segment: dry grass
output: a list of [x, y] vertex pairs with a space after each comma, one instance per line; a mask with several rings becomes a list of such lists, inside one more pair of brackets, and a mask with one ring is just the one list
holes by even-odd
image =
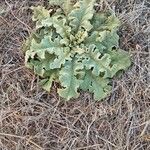
[[113, 90], [111, 96], [101, 102], [95, 102], [89, 93], [82, 93], [79, 99], [68, 102], [62, 102], [55, 91], [55, 84], [51, 95], [42, 90], [38, 85], [38, 78], [33, 75], [29, 70], [24, 67], [24, 55], [21, 49], [22, 42], [29, 34], [33, 26], [31, 22], [31, 13], [28, 6], [41, 4], [44, 5], [44, 0], [0, 0], [0, 7], [4, 8], [4, 12], [0, 17], [0, 149], [3, 150], [150, 150], [150, 144], [150, 93], [148, 84], [150, 80], [148, 73], [149, 69], [149, 52], [148, 48], [149, 42], [148, 35], [150, 32], [150, 22], [148, 17], [150, 16], [150, 3], [145, 0], [107, 0], [108, 3], [105, 3], [105, 7], [110, 8], [115, 11], [122, 21], [122, 26], [119, 33], [121, 38], [120, 43], [122, 48], [130, 52], [133, 64], [131, 68], [122, 76], [118, 79], [113, 79]]

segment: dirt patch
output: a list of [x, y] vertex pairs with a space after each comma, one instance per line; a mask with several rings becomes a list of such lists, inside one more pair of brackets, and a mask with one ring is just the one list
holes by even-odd
[[[58, 96], [54, 86], [52, 92], [49, 94], [41, 89], [38, 84], [38, 78], [29, 70], [24, 67], [24, 55], [21, 49], [22, 43], [31, 32], [34, 25], [31, 20], [31, 12], [29, 8], [31, 5], [46, 4], [44, 0], [0, 0], [0, 10], [3, 10], [0, 16], [0, 149], [5, 150], [35, 150], [39, 149], [48, 150], [146, 150], [150, 149], [150, 93], [148, 83], [150, 83], [148, 74], [149, 64], [149, 53], [148, 49], [149, 43], [148, 35], [150, 31], [150, 24], [149, 19], [150, 13], [150, 4], [145, 0], [130, 0], [126, 1], [120, 0], [107, 1], [104, 5], [106, 9], [112, 9], [122, 21], [122, 25], [119, 32], [120, 36], [120, 46], [131, 54], [132, 58], [132, 66], [122, 77], [113, 80], [113, 90], [111, 96], [101, 102], [95, 102], [89, 93], [81, 93], [81, 95], [78, 99], [67, 102], [63, 102]], [[100, 9], [102, 9], [103, 5], [100, 5]]]

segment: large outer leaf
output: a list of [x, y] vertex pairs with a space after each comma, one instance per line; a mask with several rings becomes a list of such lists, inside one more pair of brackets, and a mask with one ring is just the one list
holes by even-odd
[[66, 47], [64, 48], [60, 51], [58, 53], [54, 53], [58, 56], [57, 57], [53, 62], [52, 64], [51, 62], [50, 68], [53, 69], [57, 68], [61, 68], [61, 66], [65, 64], [66, 60], [72, 60], [71, 57], [70, 49]]
[[44, 27], [51, 27], [53, 24], [53, 19], [49, 17], [48, 17], [44, 19], [43, 19], [40, 21], [39, 22], [36, 26], [36, 30], [37, 29]]
[[41, 23], [43, 19], [44, 20], [50, 16], [49, 11], [43, 7], [42, 6], [39, 6], [35, 7], [31, 7], [31, 8], [33, 11], [33, 15], [32, 20], [35, 21], [36, 21], [36, 26], [37, 28], [41, 27]]
[[62, 1], [58, 0], [48, 0], [50, 5], [58, 5], [62, 6], [65, 0], [60, 0]]
[[51, 64], [54, 60], [55, 56], [51, 54], [47, 53], [46, 52], [45, 59], [40, 59], [40, 57], [38, 61], [38, 59], [36, 60], [32, 59], [27, 62], [27, 64], [28, 64], [34, 68], [34, 73], [42, 77], [43, 79], [44, 77], [44, 79], [40, 81], [41, 86], [42, 84], [43, 89], [47, 90], [45, 91], [50, 91], [51, 87], [53, 81], [57, 79], [58, 74], [58, 70], [56, 69], [50, 69], [50, 66]]
[[42, 88], [47, 91], [50, 92], [51, 87], [53, 82], [55, 78], [54, 78], [52, 74], [48, 79], [45, 79], [41, 80], [40, 85], [41, 83]]
[[104, 56], [101, 56], [101, 54], [97, 48], [96, 50], [94, 45], [90, 45], [86, 54], [82, 54], [84, 55], [80, 56], [84, 58], [83, 63], [86, 67], [86, 69], [92, 69], [92, 73], [97, 76], [99, 76], [100, 72], [106, 74], [104, 75], [105, 77], [110, 76], [110, 68], [109, 66], [111, 61], [110, 56], [109, 54], [104, 54]]
[[62, 37], [67, 39], [68, 37], [69, 39], [69, 35], [71, 31], [71, 26], [70, 28], [67, 24], [66, 26], [67, 21], [65, 17], [66, 16], [62, 16], [61, 15], [57, 16], [54, 16], [53, 19], [53, 25], [56, 29], [56, 31], [59, 35], [60, 33], [60, 37], [61, 35]]
[[64, 88], [63, 89], [59, 89], [58, 91], [59, 95], [67, 100], [69, 100], [71, 98], [77, 98], [79, 96], [79, 92], [78, 94], [77, 90], [82, 82], [82, 80], [81, 80], [76, 77], [76, 74], [78, 74], [78, 70], [83, 69], [83, 67], [82, 63], [80, 63], [75, 60], [71, 61], [68, 61], [66, 62], [64, 67], [61, 69], [59, 79], [61, 84]]
[[117, 50], [112, 50], [108, 52], [110, 54], [111, 58], [111, 66], [112, 64], [111, 71], [111, 76], [109, 77], [113, 77], [119, 70], [126, 70], [131, 64], [130, 58], [128, 53], [124, 51], [119, 49], [120, 50], [115, 51]]
[[38, 6], [36, 7], [32, 7], [30, 8], [34, 11], [33, 14], [32, 20], [35, 21], [40, 21], [48, 17], [49, 17], [49, 11], [43, 7], [42, 6]]
[[86, 71], [86, 72], [83, 83], [81, 84], [80, 88], [85, 91], [89, 90], [89, 91], [94, 93], [94, 99], [96, 100], [100, 100], [104, 98], [110, 93], [111, 88], [112, 87], [108, 85], [109, 81], [108, 79], [105, 79], [98, 76], [99, 77], [94, 76], [90, 71]]
[[64, 8], [63, 9], [67, 15], [68, 12], [69, 13], [72, 8], [72, 0], [49, 0], [49, 4], [52, 5], [57, 5]]
[[56, 38], [55, 41], [53, 41], [51, 40], [51, 36], [45, 36], [40, 43], [37, 43], [34, 39], [32, 40], [30, 50], [31, 54], [34, 54], [32, 55], [36, 54], [42, 59], [46, 58], [45, 57], [45, 53], [46, 51], [52, 54], [53, 53], [57, 53], [57, 52], [62, 50], [62, 47], [60, 43], [60, 39]]
[[96, 46], [97, 49], [99, 49], [99, 52], [104, 53], [106, 53], [108, 50], [109, 49], [113, 47], [118, 47], [119, 42], [118, 44], [119, 37], [116, 32], [117, 31], [107, 31], [105, 30], [100, 32], [96, 31], [92, 32], [92, 34], [88, 37], [85, 39], [84, 43], [88, 46], [92, 44]]
[[45, 59], [36, 58], [36, 61], [35, 59], [27, 60], [26, 64], [29, 65], [29, 66], [34, 68], [34, 72], [38, 75], [43, 77], [44, 76], [48, 73], [46, 72], [49, 71], [49, 76], [51, 73], [52, 72], [54, 71], [51, 71], [50, 73], [50, 64], [52, 63], [55, 57], [56, 56], [46, 53], [46, 55]]
[[[119, 37], [116, 32], [120, 24], [120, 22], [118, 18], [113, 14], [101, 13], [96, 13], [98, 14], [94, 14], [93, 18], [91, 22], [92, 22], [93, 27], [92, 31], [93, 31], [90, 37], [85, 40], [86, 43], [88, 43], [92, 41], [100, 48], [102, 49], [102, 46], [99, 46], [101, 45], [103, 45], [103, 49], [105, 49], [105, 52], [109, 49], [113, 47], [118, 47], [119, 42], [118, 44]], [[94, 41], [94, 39], [96, 39], [95, 42]]]
[[112, 32], [108, 31], [104, 30], [105, 31], [99, 32], [100, 37], [99, 40], [102, 45], [105, 46], [106, 50], [107, 50], [113, 47], [118, 47], [119, 43], [118, 41], [119, 39], [118, 33], [117, 35], [116, 31], [110, 31]]
[[76, 32], [83, 27], [84, 29], [88, 31], [91, 30], [92, 26], [89, 20], [92, 19], [94, 11], [93, 7], [94, 5], [95, 0], [84, 0], [82, 1], [80, 0], [79, 3], [76, 4], [75, 9], [73, 9], [69, 15], [70, 25], [71, 27], [72, 25], [72, 29], [75, 33]]
[[94, 14], [94, 15], [91, 21], [93, 26], [93, 29], [91, 30], [96, 31], [110, 30], [109, 31], [115, 30], [120, 26], [120, 22], [118, 18], [113, 14], [101, 13], [98, 13]]
[[100, 32], [94, 31], [91, 35], [86, 38], [85, 37], [84, 43], [87, 47], [92, 44], [96, 46], [96, 47], [99, 51], [99, 52], [103, 53], [103, 51], [107, 48], [103, 45], [102, 44], [99, 39], [100, 36], [99, 33]]
[[57, 77], [58, 70], [52, 70], [50, 71], [49, 72], [49, 77], [45, 78], [46, 79], [41, 80], [40, 84], [42, 85], [42, 88], [49, 92], [50, 92], [51, 87], [53, 82], [54, 81], [58, 78]]

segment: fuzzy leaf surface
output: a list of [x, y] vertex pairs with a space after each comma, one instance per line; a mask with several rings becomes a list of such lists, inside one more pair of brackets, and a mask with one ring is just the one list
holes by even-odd
[[86, 67], [86, 69], [91, 70], [92, 68], [92, 72], [95, 76], [99, 76], [101, 71], [103, 74], [104, 72], [105, 76], [108, 76], [110, 73], [110, 68], [109, 66], [111, 61], [110, 56], [109, 54], [104, 54], [104, 56], [101, 56], [101, 54], [98, 49], [96, 49], [94, 45], [90, 45], [87, 51], [87, 53], [82, 55], [81, 57], [83, 57], [83, 63]]
[[97, 77], [92, 74], [91, 72], [87, 71], [85, 76], [83, 82], [80, 87], [81, 87], [81, 89], [85, 91], [89, 90], [90, 92], [94, 93], [94, 99], [96, 100], [100, 100], [104, 98], [109, 94], [111, 90], [111, 86], [108, 85], [109, 81], [110, 80], [101, 77]]
[[58, 92], [59, 93], [61, 97], [66, 98], [64, 99], [68, 100], [73, 97], [76, 98], [80, 95], [79, 94], [77, 91], [80, 86], [80, 85], [82, 82], [82, 80], [78, 79], [76, 76], [78, 70], [83, 69], [83, 65], [82, 64], [77, 62], [78, 61], [72, 60], [74, 61], [67, 61], [64, 67], [61, 69], [59, 79], [61, 83], [61, 84], [64, 88], [63, 89], [59, 89]]
[[131, 64], [130, 55], [129, 57], [128, 53], [120, 49], [116, 51], [115, 50], [109, 51], [109, 53], [111, 57], [111, 62], [112, 66], [111, 71], [111, 77], [113, 77], [118, 71], [122, 70], [126, 70]]
[[73, 9], [69, 15], [70, 25], [72, 28], [72, 30], [76, 32], [83, 27], [85, 29], [89, 31], [90, 29], [91, 31], [92, 26], [90, 22], [90, 19], [92, 19], [94, 12], [94, 8], [93, 10], [95, 0], [82, 0], [84, 1], [79, 1], [74, 7], [76, 8], [74, 9]]
[[40, 43], [37, 43], [34, 39], [32, 40], [30, 50], [33, 55], [37, 54], [41, 59], [45, 59], [45, 53], [48, 52], [51, 54], [55, 53], [59, 53], [57, 52], [62, 51], [62, 47], [60, 43], [58, 38], [56, 38], [54, 42], [53, 40], [52, 42], [51, 37], [47, 36], [45, 36]]

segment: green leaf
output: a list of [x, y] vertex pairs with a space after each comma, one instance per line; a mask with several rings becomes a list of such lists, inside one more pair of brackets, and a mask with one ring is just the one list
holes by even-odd
[[51, 27], [53, 24], [53, 19], [48, 17], [48, 18], [43, 19], [36, 25], [36, 29], [42, 28], [43, 27]]
[[49, 17], [49, 11], [43, 7], [42, 6], [38, 6], [36, 7], [31, 7], [31, 8], [33, 11], [33, 15], [32, 20], [35, 21], [39, 21], [40, 19], [40, 21], [48, 17]]
[[102, 44], [100, 40], [99, 41], [100, 34], [99, 36], [99, 32], [96, 31], [92, 32], [92, 34], [86, 38], [85, 37], [84, 44], [88, 47], [92, 44], [96, 46], [96, 49], [98, 49], [100, 53], [104, 53], [102, 52], [107, 48], [103, 45]]
[[65, 64], [66, 60], [72, 60], [71, 57], [70, 49], [68, 48], [64, 48], [64, 49], [60, 51], [57, 53], [55, 53], [57, 56], [53, 62], [51, 63], [50, 68], [53, 69], [57, 68], [61, 68], [61, 66]]
[[106, 30], [110, 31], [115, 30], [120, 26], [120, 22], [118, 18], [113, 14], [109, 13], [98, 13], [94, 14], [94, 15], [92, 19], [92, 21], [93, 29], [91, 30], [96, 31], [101, 31]]
[[118, 40], [119, 42], [119, 37], [117, 33], [115, 32], [117, 31], [110, 31], [112, 32], [108, 31], [104, 30], [105, 31], [99, 32], [100, 37], [99, 38], [100, 43], [104, 46], [105, 46], [106, 50], [107, 50], [113, 47], [118, 47], [119, 43]]
[[81, 30], [76, 33], [78, 34], [75, 34], [75, 36], [76, 42], [75, 40], [76, 43], [74, 44], [79, 44], [83, 42], [84, 42], [85, 38], [89, 37], [88, 36], [88, 32], [83, 30]]
[[64, 2], [64, 0], [59, 1], [61, 0], [48, 0], [50, 5], [60, 5], [61, 6]]
[[63, 89], [59, 89], [58, 91], [59, 95], [67, 100], [69, 100], [71, 98], [76, 98], [79, 96], [79, 92], [78, 94], [77, 90], [82, 82], [83, 81], [79, 79], [75, 76], [77, 75], [79, 70], [82, 69], [83, 69], [83, 67], [82, 63], [76, 62], [78, 61], [72, 60], [74, 61], [67, 61], [64, 67], [61, 69], [59, 78], [60, 82], [63, 87]]
[[33, 11], [33, 15], [32, 20], [35, 21], [36, 21], [36, 26], [38, 29], [41, 25], [41, 21], [46, 19], [46, 18], [50, 16], [49, 11], [43, 7], [42, 6], [39, 6], [35, 7], [31, 7], [31, 8]]
[[109, 80], [98, 76], [99, 77], [94, 76], [90, 71], [86, 71], [86, 72], [83, 82], [80, 87], [81, 89], [85, 91], [89, 90], [89, 91], [94, 93], [94, 99], [96, 100], [100, 100], [107, 97], [111, 90], [111, 86], [109, 85], [107, 84], [109, 84]]
[[0, 8], [0, 16], [1, 16], [7, 11], [1, 7]]
[[131, 62], [130, 57], [128, 53], [120, 49], [119, 50], [115, 51], [117, 50], [113, 50], [109, 51], [109, 53], [111, 57], [111, 66], [112, 64], [111, 71], [111, 77], [113, 77], [118, 71], [122, 70], [126, 70], [131, 64]]
[[34, 39], [32, 40], [30, 50], [33, 55], [37, 54], [41, 59], [44, 59], [45, 57], [45, 53], [46, 51], [50, 53], [50, 54], [57, 53], [57, 52], [62, 50], [62, 47], [60, 43], [60, 39], [58, 38], [55, 39], [55, 41], [52, 41], [50, 36], [45, 36], [40, 43], [37, 43]]
[[52, 5], [57, 5], [63, 8], [63, 10], [67, 13], [65, 14], [69, 13], [72, 8], [72, 0], [49, 0], [49, 4]]
[[38, 75], [42, 77], [45, 76], [46, 71], [49, 71], [50, 70], [50, 66], [53, 61], [55, 57], [56, 56], [46, 53], [46, 55], [45, 59], [38, 58], [37, 57], [35, 61], [35, 59], [30, 59], [32, 60], [28, 59], [27, 64], [31, 64], [29, 65], [34, 67], [34, 72]]
[[105, 30], [109, 30], [112, 31], [117, 29], [120, 25], [120, 21], [119, 20], [115, 15], [110, 15], [112, 16], [109, 16], [106, 22], [106, 25], [104, 25], [101, 27]]
[[104, 75], [105, 77], [110, 76], [110, 68], [109, 66], [111, 61], [110, 56], [109, 54], [104, 54], [104, 56], [101, 56], [101, 54], [97, 48], [96, 50], [94, 45], [90, 45], [87, 51], [87, 53], [82, 55], [83, 56], [80, 56], [84, 58], [83, 63], [86, 67], [86, 69], [92, 69], [92, 73], [97, 76], [101, 75], [100, 74], [100, 73], [104, 73]]
[[53, 17], [53, 25], [56, 29], [56, 31], [59, 35], [60, 33], [60, 37], [61, 35], [62, 37], [67, 39], [68, 37], [69, 39], [69, 35], [71, 31], [71, 27], [70, 27], [66, 25], [67, 21], [65, 17], [66, 16], [55, 16], [57, 17]]
[[51, 88], [51, 87], [54, 80], [53, 76], [50, 76], [50, 78], [41, 80], [40, 83], [40, 84], [44, 90], [48, 91], [49, 93]]
[[75, 10], [74, 8], [69, 15], [70, 25], [72, 27], [72, 31], [76, 32], [75, 33], [82, 28], [83, 28], [88, 31], [91, 30], [92, 26], [90, 22], [91, 18], [92, 19], [94, 12], [94, 8], [93, 10], [95, 0], [85, 0], [81, 1], [81, 0], [74, 6]]
[[40, 83], [43, 89], [49, 92], [50, 92], [50, 91], [53, 81], [55, 81], [57, 77], [57, 70], [52, 70], [54, 71], [49, 72], [49, 77], [40, 81]]

